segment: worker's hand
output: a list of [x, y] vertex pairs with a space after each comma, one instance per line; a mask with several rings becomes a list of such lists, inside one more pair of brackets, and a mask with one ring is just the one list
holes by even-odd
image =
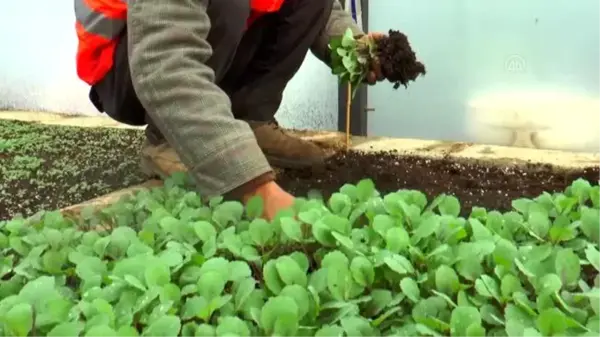
[[283, 190], [276, 182], [272, 181], [258, 187], [255, 191], [244, 197], [244, 202], [245, 202], [254, 196], [260, 196], [263, 200], [264, 209], [263, 213], [263, 217], [270, 221], [276, 216], [279, 211], [289, 209], [294, 205], [295, 197]]
[[[383, 81], [384, 77], [382, 73], [381, 66], [378, 58], [373, 58], [370, 65], [371, 70], [367, 74], [365, 80], [368, 84], [373, 85], [379, 81]], [[386, 34], [378, 32], [371, 32], [360, 38], [363, 39], [370, 39], [375, 41], [386, 36]]]

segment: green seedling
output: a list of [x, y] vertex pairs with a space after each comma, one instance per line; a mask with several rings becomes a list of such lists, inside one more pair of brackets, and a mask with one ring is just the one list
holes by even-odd
[[332, 70], [333, 74], [338, 76], [341, 82], [345, 83], [349, 83], [352, 89], [351, 94], [351, 98], [353, 99], [359, 86], [365, 79], [370, 69], [369, 66], [370, 62], [377, 57], [375, 43], [372, 39], [366, 38], [356, 39], [351, 29], [347, 29], [343, 36], [333, 38], [330, 42], [329, 46], [332, 63]]
[[381, 70], [381, 75], [390, 82], [394, 83], [394, 90], [402, 85], [406, 87], [410, 81], [414, 81], [418, 76], [425, 75], [426, 71], [425, 67], [416, 57], [405, 34], [394, 30], [389, 30], [388, 35], [381, 36], [376, 39], [368, 35], [356, 38], [349, 27], [342, 36], [331, 39], [329, 44], [332, 73], [338, 77], [342, 83], [347, 83], [346, 114], [346, 147], [349, 148], [350, 138], [350, 113], [351, 103], [361, 83], [365, 80], [376, 63]]
[[369, 179], [344, 186], [327, 200], [299, 198], [294, 208], [270, 222], [261, 219], [263, 202], [255, 197], [245, 208], [241, 203], [214, 198], [206, 202], [194, 191], [187, 176], [179, 173], [166, 181], [165, 187], [141, 191], [101, 210], [87, 209], [78, 218], [67, 218], [57, 211], [41, 212], [30, 218], [18, 218], [0, 222], [0, 336], [524, 336], [597, 336], [599, 332], [599, 188], [579, 178], [562, 193], [545, 193], [535, 198], [515, 199], [511, 213], [474, 207], [469, 217], [463, 217], [459, 200], [448, 194], [431, 199], [417, 190], [402, 190], [382, 196]]

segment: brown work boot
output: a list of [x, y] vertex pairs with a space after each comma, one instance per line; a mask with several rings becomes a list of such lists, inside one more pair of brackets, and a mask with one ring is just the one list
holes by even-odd
[[140, 168], [145, 175], [165, 179], [177, 172], [187, 172], [187, 168], [181, 161], [174, 149], [165, 142], [155, 145], [150, 142], [147, 139], [142, 146]]
[[274, 167], [281, 168], [299, 168], [322, 165], [326, 159], [336, 153], [333, 150], [320, 147], [314, 143], [302, 139], [288, 133], [275, 122], [263, 122], [247, 121], [254, 133], [258, 143], [270, 164]]

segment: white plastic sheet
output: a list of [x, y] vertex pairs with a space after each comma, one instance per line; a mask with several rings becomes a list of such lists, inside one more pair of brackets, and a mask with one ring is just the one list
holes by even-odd
[[[75, 68], [76, 37], [74, 27], [74, 17], [73, 2], [69, 0], [40, 0], [14, 1], [2, 0], [0, 15], [1, 26], [6, 28], [0, 29], [0, 110], [38, 110], [80, 114], [99, 114], [88, 100], [88, 86], [77, 78]], [[286, 89], [284, 100], [277, 116], [283, 124], [301, 128], [333, 129], [337, 127], [337, 82], [330, 72], [321, 62], [309, 54], [302, 68]]]
[[[511, 124], [546, 123], [545, 130], [537, 130], [537, 144], [542, 148], [569, 150], [598, 151], [600, 130], [598, 119], [600, 112], [600, 2], [596, 0], [487, 0], [420, 1], [404, 0], [370, 0], [369, 15], [370, 31], [386, 31], [391, 28], [405, 32], [418, 56], [427, 67], [427, 75], [418, 79], [406, 89], [393, 90], [389, 84], [381, 84], [369, 89], [369, 105], [376, 110], [369, 115], [369, 135], [461, 141], [509, 145], [513, 132], [507, 126]], [[551, 109], [544, 101], [550, 96], [561, 97]], [[497, 122], [493, 127], [487, 122], [493, 113]]]

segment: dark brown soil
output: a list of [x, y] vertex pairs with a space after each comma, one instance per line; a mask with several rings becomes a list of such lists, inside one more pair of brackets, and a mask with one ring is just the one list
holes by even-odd
[[394, 83], [394, 89], [398, 89], [400, 85], [407, 87], [408, 83], [415, 80], [418, 76], [426, 74], [425, 66], [417, 60], [415, 52], [411, 48], [409, 41], [406, 35], [396, 30], [389, 30], [388, 36], [377, 40], [376, 47], [383, 76], [389, 81]]
[[76, 204], [148, 180], [139, 170], [139, 153], [144, 135], [138, 130], [124, 130], [104, 128], [88, 128], [61, 126], [47, 126], [34, 123], [0, 120], [0, 220], [12, 218], [18, 214], [29, 216], [41, 210], [52, 210]]
[[278, 179], [281, 185], [296, 195], [304, 196], [312, 189], [321, 191], [326, 198], [346, 183], [355, 183], [365, 178], [372, 178], [378, 190], [383, 194], [403, 189], [419, 189], [431, 198], [443, 193], [455, 195], [461, 202], [463, 213], [468, 214], [474, 205], [503, 211], [510, 210], [512, 200], [523, 197], [535, 197], [544, 192], [562, 191], [576, 179], [582, 177], [597, 186], [600, 172], [598, 166], [582, 170], [560, 173], [554, 172], [549, 165], [538, 165], [530, 164], [523, 167], [497, 167], [465, 162], [460, 163], [453, 159], [425, 159], [421, 157], [399, 157], [393, 153], [363, 154], [348, 152], [339, 155], [331, 160], [325, 168], [308, 170], [285, 170], [280, 173]]
[[[85, 201], [110, 192], [143, 182], [147, 179], [138, 169], [138, 155], [144, 135], [142, 131], [113, 129], [47, 126], [29, 123], [0, 120], [0, 220], [10, 218], [19, 213], [27, 216], [43, 209], [56, 209]], [[325, 197], [336, 191], [345, 183], [355, 183], [364, 178], [372, 178], [381, 194], [403, 189], [417, 189], [426, 193], [430, 198], [442, 193], [455, 194], [461, 201], [464, 212], [468, 212], [473, 204], [491, 209], [509, 210], [511, 200], [522, 197], [534, 197], [545, 191], [563, 191], [573, 180], [582, 177], [594, 184], [598, 184], [599, 172], [598, 166], [577, 172], [561, 173], [553, 172], [549, 166], [529, 165], [523, 168], [501, 167], [488, 167], [481, 164], [459, 163], [454, 160], [436, 160], [419, 157], [399, 157], [393, 153], [362, 154], [352, 152], [341, 154], [331, 160], [325, 168], [306, 170], [283, 170], [278, 178], [283, 187], [298, 196], [306, 196], [310, 190], [320, 190]]]

